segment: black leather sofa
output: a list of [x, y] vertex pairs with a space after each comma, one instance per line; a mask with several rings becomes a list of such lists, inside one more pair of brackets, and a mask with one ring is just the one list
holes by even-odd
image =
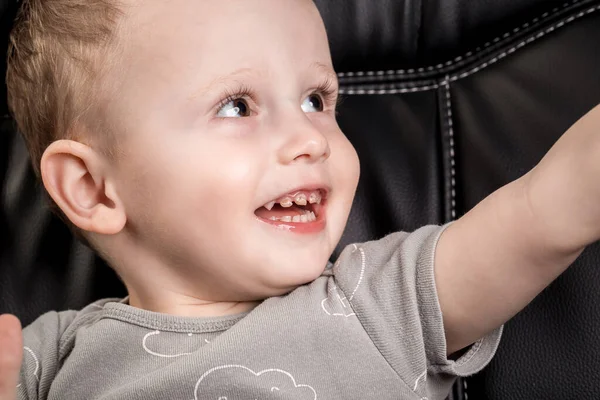
[[[600, 0], [545, 1], [541, 0], [316, 0], [325, 18], [344, 97], [338, 120], [362, 159], [362, 177], [349, 224], [340, 246], [383, 236], [393, 230], [412, 230], [425, 224], [442, 223], [459, 217], [492, 191], [530, 169], [569, 126], [600, 101]], [[458, 383], [452, 396], [456, 400], [600, 399], [600, 374], [596, 369], [600, 356], [600, 246], [594, 245], [563, 275], [506, 326], [503, 341], [492, 364], [480, 374]], [[2, 89], [0, 93], [0, 251], [0, 313], [12, 312], [26, 324], [49, 309], [79, 308], [96, 298], [124, 295], [124, 289], [114, 274], [51, 215], [30, 167], [23, 143], [14, 131]], [[18, 1], [0, 0], [0, 46], [5, 53], [7, 35]]]

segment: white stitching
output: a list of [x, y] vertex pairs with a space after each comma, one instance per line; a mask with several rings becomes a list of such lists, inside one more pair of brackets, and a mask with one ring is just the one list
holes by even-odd
[[341, 78], [345, 77], [382, 76], [404, 75], [409, 74], [430, 72], [447, 68], [466, 59], [479, 52], [486, 49], [502, 40], [506, 40], [524, 30], [544, 19], [580, 2], [582, 0], [573, 0], [555, 8], [551, 11], [546, 12], [540, 16], [535, 18], [530, 22], [525, 23], [520, 27], [514, 28], [511, 32], [507, 32], [497, 37], [472, 51], [448, 61], [432, 66], [407, 69], [369, 71], [362, 71], [342, 72], [337, 74]]
[[455, 142], [453, 124], [453, 120], [449, 76], [448, 75], [443, 83], [445, 96], [446, 114], [446, 122], [448, 131], [449, 139], [450, 170], [451, 210], [451, 218], [453, 221], [456, 217], [456, 173], [455, 150]]
[[600, 4], [587, 10], [583, 11], [564, 20], [559, 22], [543, 31], [536, 34], [523, 41], [511, 48], [479, 66], [470, 70], [454, 76], [449, 80], [452, 82], [467, 77], [503, 59], [517, 50], [551, 33], [557, 29], [562, 27], [582, 17], [597, 11], [600, 10]]
[[486, 339], [485, 336], [484, 338], [474, 344], [468, 352], [464, 355], [461, 358], [455, 365], [460, 366], [469, 362], [478, 353], [481, 348], [483, 343]]
[[439, 84], [434, 84], [420, 86], [416, 86], [393, 89], [356, 89], [352, 88], [348, 89], [343, 87], [339, 89], [340, 94], [347, 95], [370, 95], [393, 94], [410, 93], [422, 91], [433, 90], [439, 88]]
[[[522, 41], [513, 47], [507, 50], [478, 66], [467, 71], [454, 75], [446, 76], [441, 84], [443, 85], [445, 81], [454, 82], [474, 74], [498, 62], [527, 45], [578, 19], [600, 10], [600, 4], [588, 9], [580, 12], [564, 20], [560, 21], [554, 25]], [[409, 93], [432, 90], [439, 88], [440, 84], [427, 84], [429, 85], [407, 87], [403, 88], [387, 89], [380, 88], [378, 89], [357, 89], [358, 85], [340, 89], [340, 94], [347, 95], [377, 95], [390, 94]]]

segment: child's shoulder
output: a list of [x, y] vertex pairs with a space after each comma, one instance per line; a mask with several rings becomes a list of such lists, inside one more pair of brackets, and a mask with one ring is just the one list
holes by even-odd
[[405, 256], [412, 257], [418, 257], [419, 255], [433, 251], [441, 234], [450, 224], [443, 225], [426, 225], [411, 231], [396, 231], [388, 234], [378, 239], [365, 241], [358, 243], [352, 243], [344, 247], [334, 265], [333, 271], [339, 271], [338, 265], [346, 263], [351, 263], [353, 259], [359, 260], [359, 264], [380, 265], [388, 261], [392, 258], [398, 259]]
[[106, 304], [114, 302], [121, 302], [123, 299], [102, 299], [92, 303], [79, 310], [49, 311], [39, 317], [29, 325], [24, 328], [23, 333], [24, 342], [26, 346], [41, 347], [55, 344], [59, 353], [59, 359], [61, 351], [66, 351], [77, 332], [80, 328], [93, 324], [100, 319], [104, 313], [104, 308]]

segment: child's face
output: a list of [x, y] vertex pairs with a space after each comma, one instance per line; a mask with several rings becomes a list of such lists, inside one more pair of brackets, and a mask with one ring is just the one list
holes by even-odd
[[[339, 240], [347, 220], [358, 180], [359, 167], [356, 153], [337, 125], [334, 110], [336, 97], [322, 93], [321, 86], [336, 91], [337, 85], [323, 24], [312, 0], [152, 0], [142, 2], [131, 8], [124, 29], [124, 66], [116, 77], [119, 95], [106, 111], [120, 129], [122, 158], [116, 167], [120, 195], [126, 208], [129, 231], [142, 250], [182, 277], [183, 290], [195, 289], [211, 300], [246, 300], [281, 294], [318, 277]], [[285, 208], [277, 206], [269, 213], [263, 205], [297, 191], [324, 195], [321, 207], [315, 206], [317, 222], [287, 222], [288, 218], [305, 213], [296, 207]]]

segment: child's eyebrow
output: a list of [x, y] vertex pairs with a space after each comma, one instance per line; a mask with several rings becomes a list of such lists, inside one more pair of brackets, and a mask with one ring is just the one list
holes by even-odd
[[[242, 76], [260, 75], [262, 71], [252, 68], [244, 67], [235, 70], [228, 74], [217, 77], [206, 85], [194, 91], [189, 97], [190, 100], [195, 98], [200, 95], [211, 92], [217, 87], [221, 87], [225, 84]], [[318, 61], [311, 63], [308, 69], [317, 69], [320, 74], [325, 74], [326, 78], [337, 85], [338, 83], [338, 78], [332, 66]]]
[[225, 75], [221, 75], [217, 77], [210, 82], [206, 85], [200, 88], [195, 90], [189, 97], [189, 99], [193, 99], [200, 95], [211, 92], [218, 87], [223, 87], [226, 83], [236, 79], [242, 76], [259, 75], [262, 73], [252, 68], [244, 67], [235, 70]]
[[321, 62], [316, 62], [312, 63], [310, 67], [312, 69], [317, 69], [322, 73], [326, 74], [327, 75], [327, 79], [333, 82], [337, 85], [338, 83], [338, 78], [332, 66]]

